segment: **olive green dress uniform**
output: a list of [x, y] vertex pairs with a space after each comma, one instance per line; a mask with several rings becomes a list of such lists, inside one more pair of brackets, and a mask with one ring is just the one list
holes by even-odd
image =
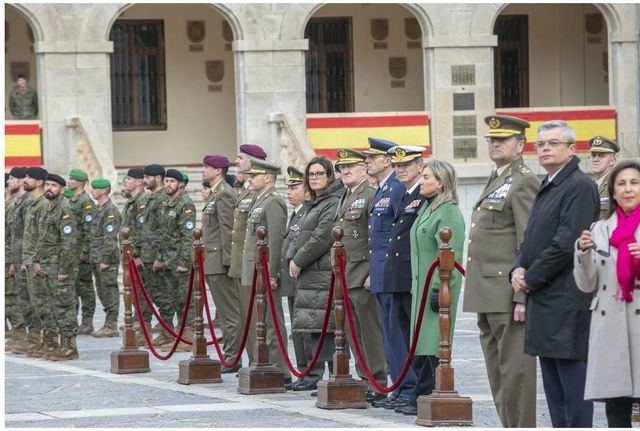
[[95, 205], [93, 201], [84, 190], [83, 192], [69, 199], [72, 210], [76, 218], [78, 238], [77, 243], [78, 252], [76, 258], [79, 261], [77, 274], [75, 280], [75, 291], [77, 298], [77, 303], [76, 307], [79, 308], [81, 303], [83, 326], [92, 327], [92, 323], [95, 311], [96, 301], [96, 296], [92, 274], [92, 267], [88, 259], [85, 261], [80, 260], [78, 256], [82, 253], [89, 255], [90, 243], [90, 235]]
[[[115, 330], [119, 311], [119, 292], [117, 280], [120, 258], [120, 253], [118, 239], [121, 223], [121, 213], [110, 199], [103, 206], [97, 205], [94, 212], [90, 235], [90, 261], [95, 279], [98, 297], [103, 306], [106, 313], [105, 327]], [[101, 271], [99, 267], [101, 262], [110, 266]]]
[[[46, 290], [44, 277], [36, 274], [33, 266], [35, 259], [38, 243], [41, 234], [40, 223], [48, 203], [47, 199], [43, 195], [32, 200], [26, 211], [24, 233], [23, 240], [22, 261], [27, 268], [27, 287], [31, 304], [37, 317], [37, 327], [34, 327], [34, 334], [44, 328], [55, 326], [55, 323]], [[57, 347], [57, 342], [55, 338], [56, 333], [46, 330], [42, 332], [42, 339], [39, 348], [50, 347]], [[31, 327], [30, 329], [30, 339], [31, 337]]]
[[[376, 297], [363, 287], [369, 273], [369, 254], [368, 224], [369, 208], [377, 191], [364, 179], [353, 191], [345, 189], [336, 213], [335, 221], [337, 225], [342, 227], [344, 231], [343, 242], [347, 250], [346, 275], [349, 296], [354, 316], [354, 323], [357, 340], [352, 339], [351, 330], [345, 329], [349, 344], [353, 347], [355, 343], [360, 343], [361, 350], [376, 382], [383, 386], [387, 384], [386, 361], [382, 339], [382, 330], [378, 315]], [[340, 150], [338, 164], [341, 165], [351, 163], [351, 158], [355, 157], [357, 162], [364, 162], [366, 156], [349, 150]], [[367, 380], [361, 365], [356, 358], [356, 370], [360, 379]]]
[[[9, 275], [9, 268], [12, 263], [11, 254], [11, 238], [10, 233], [12, 229], [12, 219], [11, 214], [14, 208], [16, 197], [12, 196], [5, 201], [5, 311], [6, 317], [10, 324], [12, 330], [19, 328], [24, 328], [24, 323], [22, 320], [22, 315], [18, 301], [18, 293], [14, 275]], [[18, 271], [21, 268], [14, 268]]]
[[[519, 156], [499, 173], [494, 172], [474, 206], [469, 234], [463, 311], [478, 313], [478, 326], [490, 384], [498, 414], [504, 427], [536, 427], [536, 366], [534, 357], [524, 354], [524, 322], [513, 321], [514, 303], [525, 303], [525, 294], [514, 292], [508, 278], [518, 248], [523, 239], [529, 213], [540, 185], [540, 181]], [[493, 136], [493, 129], [515, 128], [506, 137], [524, 133], [527, 123], [517, 119], [512, 122], [509, 117], [487, 117], [491, 129], [488, 136]]]
[[602, 181], [597, 182], [597, 186], [600, 203], [600, 219], [607, 219], [610, 207], [610, 201], [608, 189], [610, 177], [611, 172], [604, 177]]
[[[164, 322], [172, 323], [174, 312], [178, 316], [178, 324], [180, 324], [186, 303], [186, 297], [189, 281], [189, 270], [192, 265], [192, 247], [194, 239], [192, 232], [195, 227], [196, 216], [194, 204], [186, 197], [186, 193], [181, 193], [173, 200], [167, 198], [162, 205], [159, 222], [160, 230], [164, 235], [157, 251], [156, 260], [163, 262], [165, 266], [160, 272], [164, 282], [156, 301]], [[195, 304], [192, 298], [187, 318], [187, 328], [192, 327], [192, 320], [195, 316]], [[186, 272], [177, 272], [178, 266], [185, 268]]]
[[204, 272], [215, 306], [218, 311], [221, 320], [224, 345], [224, 355], [227, 360], [233, 360], [237, 355], [243, 329], [244, 317], [240, 315], [240, 304], [238, 284], [228, 275], [231, 259], [233, 220], [233, 208], [237, 194], [225, 180], [221, 179], [218, 183], [213, 186], [211, 194], [206, 201], [203, 211], [202, 223], [203, 231], [203, 240], [205, 244]]
[[243, 254], [246, 228], [249, 211], [256, 196], [248, 187], [248, 183], [246, 181], [244, 187], [239, 191], [233, 212], [233, 224], [231, 248], [231, 258], [228, 276], [235, 279], [240, 279], [242, 275]]
[[[75, 280], [78, 267], [77, 243], [79, 234], [77, 227], [76, 219], [68, 202], [67, 203], [60, 194], [56, 199], [51, 200], [43, 215], [41, 226], [42, 233], [35, 258], [40, 264], [45, 277], [47, 292], [54, 319], [54, 327], [49, 327], [45, 321], [45, 330], [57, 331], [63, 340], [77, 335], [78, 327], [76, 305]], [[63, 281], [58, 280], [58, 275], [68, 275], [68, 278]]]
[[11, 214], [10, 230], [11, 244], [11, 261], [14, 265], [15, 273], [14, 280], [16, 287], [18, 303], [22, 314], [22, 321], [17, 324], [13, 331], [21, 331], [29, 330], [29, 338], [32, 343], [25, 343], [20, 346], [16, 346], [19, 353], [25, 353], [28, 347], [39, 344], [41, 324], [39, 316], [35, 312], [28, 289], [27, 278], [27, 272], [20, 270], [23, 263], [23, 257], [24, 231], [26, 223], [26, 214], [28, 209], [33, 201], [30, 193], [24, 193], [22, 196], [16, 197]]
[[[607, 219], [610, 207], [610, 198], [608, 189], [611, 171], [605, 175], [604, 179], [596, 180], [597, 188], [600, 201], [600, 219]], [[613, 154], [617, 154], [620, 150], [619, 145], [614, 141], [602, 136], [596, 136], [589, 140], [590, 152]]]

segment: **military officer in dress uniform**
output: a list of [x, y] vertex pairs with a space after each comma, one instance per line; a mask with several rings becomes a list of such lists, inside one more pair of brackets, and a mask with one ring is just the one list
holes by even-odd
[[[356, 342], [360, 344], [366, 361], [377, 383], [384, 386], [387, 382], [386, 363], [382, 340], [382, 332], [377, 312], [376, 297], [363, 286], [369, 275], [369, 245], [366, 233], [368, 229], [369, 208], [377, 191], [368, 184], [365, 165], [366, 154], [350, 149], [340, 149], [337, 153], [339, 159], [336, 163], [340, 168], [345, 189], [336, 212], [335, 221], [344, 231], [343, 242], [347, 250], [346, 277], [350, 302], [354, 313], [355, 341], [351, 335], [351, 331], [346, 330], [347, 339], [352, 348]], [[371, 385], [365, 397], [370, 402], [379, 401], [387, 398], [386, 394], [377, 393]], [[361, 379], [368, 380], [359, 362], [356, 358], [356, 371]]]
[[[273, 294], [274, 304], [277, 312], [278, 322], [282, 339], [287, 340], [286, 330], [282, 305], [282, 296], [278, 287], [281, 268], [281, 257], [282, 245], [285, 234], [287, 221], [287, 211], [284, 199], [277, 194], [275, 187], [275, 182], [280, 167], [261, 160], [251, 160], [251, 168], [247, 172], [250, 189], [254, 192], [255, 198], [250, 208], [248, 217], [244, 244], [242, 274], [241, 282], [243, 290], [250, 291], [252, 282], [255, 263], [254, 258], [255, 247], [258, 241], [256, 232], [259, 226], [264, 226], [267, 230], [267, 238], [269, 249], [269, 270]], [[291, 385], [291, 375], [279, 347], [271, 312], [268, 308], [265, 317], [267, 328], [267, 342], [269, 346], [270, 362], [284, 370], [285, 385]], [[255, 330], [250, 330], [247, 347], [253, 350], [256, 342]], [[251, 329], [255, 328], [255, 316], [252, 320]]]
[[239, 292], [237, 284], [228, 276], [228, 272], [231, 258], [231, 242], [233, 223], [232, 217], [236, 194], [232, 188], [224, 179], [229, 166], [229, 160], [224, 155], [206, 155], [203, 159], [202, 177], [209, 184], [211, 192], [206, 199], [202, 217], [203, 239], [205, 246], [204, 273], [221, 323], [224, 343], [223, 349], [226, 361], [233, 361], [237, 356], [242, 336], [242, 322], [240, 313]]
[[[400, 350], [396, 347], [404, 345], [404, 341], [398, 338], [391, 327], [391, 307], [394, 294], [385, 291], [384, 272], [386, 257], [390, 242], [392, 225], [405, 193], [405, 187], [398, 179], [392, 163], [392, 156], [388, 151], [398, 146], [393, 142], [375, 138], [369, 138], [369, 149], [363, 152], [367, 155], [366, 162], [367, 175], [375, 177], [378, 182], [378, 187], [369, 209], [369, 222], [368, 229], [370, 260], [370, 274], [369, 279], [365, 281], [365, 286], [376, 296], [378, 307], [378, 314], [381, 324], [384, 350], [390, 375], [393, 381], [398, 379], [405, 357], [401, 357]], [[392, 406], [399, 398], [407, 402], [411, 396], [417, 379], [415, 372], [410, 368], [402, 384], [390, 394], [389, 398], [372, 402], [372, 407], [383, 407], [388, 401]]]
[[[242, 289], [240, 280], [242, 276], [243, 254], [248, 214], [255, 198], [255, 194], [249, 187], [249, 182], [245, 180], [247, 174], [245, 172], [251, 169], [251, 160], [265, 160], [267, 156], [266, 152], [258, 145], [248, 144], [240, 146], [236, 161], [237, 171], [237, 179], [243, 181], [235, 203], [233, 215], [233, 226], [231, 244], [231, 260], [228, 274], [235, 282], [239, 291], [240, 306], [239, 313], [241, 317], [241, 322], [245, 322], [248, 305], [250, 298], [250, 290]], [[240, 366], [239, 364], [235, 367], [227, 368], [222, 366], [221, 373], [231, 373], [239, 370]], [[247, 344], [247, 353], [251, 364], [253, 361], [253, 347]], [[252, 330], [248, 331], [251, 335]]]
[[[304, 173], [293, 166], [288, 166], [287, 171], [289, 177], [286, 183], [287, 187], [287, 199], [293, 210], [288, 223], [282, 247], [282, 268], [280, 276], [280, 295], [288, 297], [288, 306], [289, 314], [292, 321], [294, 313], [294, 305], [296, 281], [292, 279], [289, 273], [289, 265], [291, 260], [295, 254], [295, 243], [299, 229], [299, 224], [304, 218], [308, 210], [308, 202], [309, 196], [304, 187]], [[296, 361], [299, 370], [305, 369], [306, 359], [304, 352], [304, 341], [301, 333], [292, 333], [292, 339]], [[324, 365], [321, 372], [324, 373]], [[299, 379], [298, 382], [304, 381]]]
[[618, 144], [614, 141], [602, 136], [596, 136], [589, 141], [590, 148], [591, 170], [594, 175], [594, 179], [597, 185], [600, 202], [600, 219], [608, 218], [610, 205], [608, 187], [610, 174], [616, 163], [616, 156], [620, 149]]
[[468, 241], [468, 253], [463, 311], [477, 312], [477, 322], [489, 380], [498, 414], [504, 427], [536, 427], [536, 369], [535, 358], [524, 353], [524, 338], [525, 294], [512, 292], [508, 278], [509, 273], [518, 248], [523, 239], [529, 213], [540, 185], [540, 181], [524, 162], [522, 156], [525, 143], [525, 129], [530, 127], [529, 123], [518, 118], [494, 115], [484, 118], [490, 128], [486, 136], [489, 148], [489, 154], [496, 166], [483, 191], [474, 206]]

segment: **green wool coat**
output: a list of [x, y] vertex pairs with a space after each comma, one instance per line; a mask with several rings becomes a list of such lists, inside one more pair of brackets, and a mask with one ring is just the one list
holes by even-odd
[[[462, 262], [465, 233], [465, 224], [458, 205], [448, 201], [434, 210], [430, 205], [422, 207], [410, 233], [411, 250], [412, 288], [411, 336], [412, 341], [420, 303], [428, 270], [432, 263], [437, 258], [439, 248], [441, 244], [439, 233], [442, 228], [449, 227], [453, 233], [450, 243], [458, 263]], [[429, 303], [433, 289], [440, 289], [440, 280], [438, 270], [436, 269], [429, 287], [425, 310], [415, 355], [438, 355], [439, 333], [439, 315], [431, 310]], [[452, 295], [451, 316], [451, 343], [453, 340], [453, 336], [457, 306], [461, 288], [461, 274], [455, 269], [450, 283]]]

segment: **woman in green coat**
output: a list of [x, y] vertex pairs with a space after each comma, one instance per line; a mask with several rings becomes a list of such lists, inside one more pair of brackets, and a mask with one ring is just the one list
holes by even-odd
[[[452, 231], [451, 245], [458, 263], [462, 262], [465, 233], [465, 224], [457, 202], [456, 181], [455, 169], [448, 163], [436, 160], [428, 160], [423, 168], [420, 193], [428, 199], [429, 204], [422, 207], [411, 229], [411, 265], [413, 277], [412, 288], [411, 338], [414, 332], [428, 269], [437, 257], [441, 241], [439, 235], [441, 229], [448, 226]], [[430, 394], [435, 386], [435, 369], [438, 365], [439, 325], [439, 299], [440, 279], [437, 269], [428, 288], [427, 300], [414, 361], [414, 367], [419, 379], [409, 405], [416, 406], [418, 396]], [[450, 283], [452, 295], [451, 314], [451, 338], [453, 335], [457, 305], [461, 288], [461, 273], [454, 271]]]

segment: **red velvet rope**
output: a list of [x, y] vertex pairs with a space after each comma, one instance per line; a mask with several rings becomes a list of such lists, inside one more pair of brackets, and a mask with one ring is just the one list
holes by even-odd
[[425, 309], [428, 289], [434, 272], [440, 262], [437, 258], [429, 268], [425, 282], [425, 286], [421, 297], [418, 315], [412, 341], [409, 352], [400, 374], [394, 383], [388, 387], [382, 386], [377, 383], [370, 370], [361, 351], [356, 335], [346, 279], [345, 263], [343, 255], [337, 255], [340, 279], [341, 279], [342, 289], [349, 326], [350, 333], [353, 341], [353, 348], [360, 364], [369, 382], [378, 392], [385, 393], [389, 393], [393, 391], [401, 384], [409, 370], [416, 350]]
[[460, 272], [463, 277], [466, 276], [466, 273], [464, 268], [457, 262], [455, 262], [455, 268]]
[[[250, 306], [247, 311], [247, 315], [244, 326], [242, 339], [235, 358], [229, 363], [225, 358], [219, 344], [220, 339], [217, 339], [214, 333], [212, 321], [206, 293], [206, 285], [204, 280], [203, 257], [199, 253], [197, 256], [200, 274], [202, 295], [204, 302], [204, 307], [212, 339], [216, 341], [213, 342], [219, 358], [222, 365], [228, 368], [236, 366], [240, 360], [246, 344], [252, 316], [253, 306]], [[254, 267], [252, 287], [249, 304], [253, 304], [256, 291], [256, 271]], [[208, 341], [207, 345], [210, 345]]]
[[[141, 309], [141, 304], [138, 295], [137, 288], [140, 287], [148, 303], [148, 297], [144, 289], [141, 278], [134, 261], [131, 258], [129, 265], [130, 274], [135, 276], [131, 278], [132, 290], [137, 312], [144, 337], [150, 350], [155, 357], [160, 360], [167, 360], [172, 357], [175, 352], [184, 332], [186, 325], [187, 316], [191, 300], [191, 296], [193, 289], [193, 285], [194, 271], [192, 266], [189, 276], [189, 281], [185, 308], [182, 315], [181, 323], [178, 334], [173, 333], [175, 338], [172, 347], [167, 355], [159, 354], [155, 349], [149, 335], [148, 330], [143, 320]], [[166, 326], [162, 319], [158, 319], [162, 326]], [[152, 304], [149, 304], [155, 314], [156, 312], [153, 308]], [[189, 342], [186, 344], [193, 344]]]
[[272, 318], [280, 349], [290, 372], [298, 378], [304, 378], [311, 372], [317, 361], [321, 352], [329, 321], [331, 311], [335, 280], [333, 272], [331, 274], [328, 299], [319, 340], [313, 357], [305, 369], [301, 372], [295, 369], [288, 356], [286, 347], [281, 335], [278, 320], [272, 289], [267, 258], [266, 254], [262, 254], [261, 258], [264, 269], [263, 276], [266, 279], [265, 282]]

